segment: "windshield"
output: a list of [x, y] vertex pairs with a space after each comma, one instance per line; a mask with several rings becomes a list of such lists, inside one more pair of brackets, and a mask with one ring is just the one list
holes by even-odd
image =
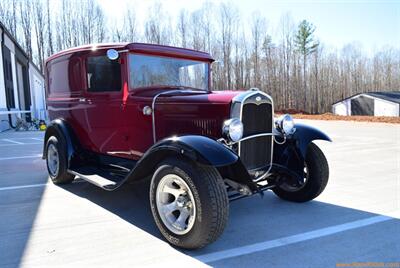
[[209, 77], [208, 73], [209, 65], [207, 62], [203, 62], [184, 59], [173, 58], [157, 56], [151, 56], [135, 54], [129, 54], [130, 78], [130, 89], [138, 88], [159, 86], [192, 88], [195, 89], [208, 90], [208, 81]]

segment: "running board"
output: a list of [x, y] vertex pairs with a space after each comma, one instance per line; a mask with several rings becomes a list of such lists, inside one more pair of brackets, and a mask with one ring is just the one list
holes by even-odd
[[[86, 167], [81, 167], [67, 170], [69, 173], [74, 175], [88, 182], [105, 190], [111, 191], [117, 188], [123, 183], [125, 178], [128, 173], [126, 171], [121, 173], [121, 170], [117, 172], [115, 169], [101, 169], [96, 167], [88, 166], [84, 166]], [[122, 174], [125, 173], [127, 174]]]

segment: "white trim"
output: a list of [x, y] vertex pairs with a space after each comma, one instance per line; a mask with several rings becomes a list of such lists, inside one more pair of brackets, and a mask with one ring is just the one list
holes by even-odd
[[32, 117], [36, 119], [42, 119], [47, 120], [46, 108], [46, 104], [45, 97], [46, 96], [44, 86], [45, 82], [42, 75], [35, 67], [32, 63], [29, 63], [29, 80], [31, 104]]
[[15, 108], [19, 110], [21, 108], [19, 102], [19, 96], [17, 80], [16, 63], [15, 55], [14, 52], [11, 51], [11, 58], [12, 72], [13, 88], [14, 94]]
[[5, 37], [4, 40], [4, 44], [10, 51], [11, 52], [14, 54], [15, 54], [15, 45], [13, 41], [9, 37], [6, 32], [4, 36]]

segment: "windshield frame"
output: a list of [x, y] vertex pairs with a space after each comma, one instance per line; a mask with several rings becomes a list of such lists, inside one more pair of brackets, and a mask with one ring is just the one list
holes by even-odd
[[[211, 62], [204, 60], [193, 59], [189, 57], [169, 56], [148, 53], [129, 52], [127, 55], [127, 70], [128, 90], [130, 91], [159, 88], [162, 89], [169, 89], [173, 88], [187, 90], [191, 90], [209, 92], [211, 91]], [[130, 69], [132, 57], [129, 56], [136, 55], [154, 57], [173, 59], [182, 60], [186, 60], [193, 61], [206, 64], [206, 76], [208, 80], [206, 84], [206, 88], [196, 88], [187, 86], [161, 85], [155, 85], [139, 87], [133, 87], [133, 83], [131, 80], [131, 74], [130, 76], [131, 69]]]

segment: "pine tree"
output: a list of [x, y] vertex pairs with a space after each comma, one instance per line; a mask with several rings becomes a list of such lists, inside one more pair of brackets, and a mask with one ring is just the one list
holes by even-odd
[[314, 25], [305, 20], [304, 20], [299, 24], [297, 32], [295, 36], [295, 43], [297, 51], [303, 56], [303, 79], [304, 101], [304, 108], [309, 107], [307, 104], [307, 95], [309, 95], [307, 91], [307, 56], [313, 53], [317, 50], [319, 43], [314, 41], [314, 33], [315, 29]]

